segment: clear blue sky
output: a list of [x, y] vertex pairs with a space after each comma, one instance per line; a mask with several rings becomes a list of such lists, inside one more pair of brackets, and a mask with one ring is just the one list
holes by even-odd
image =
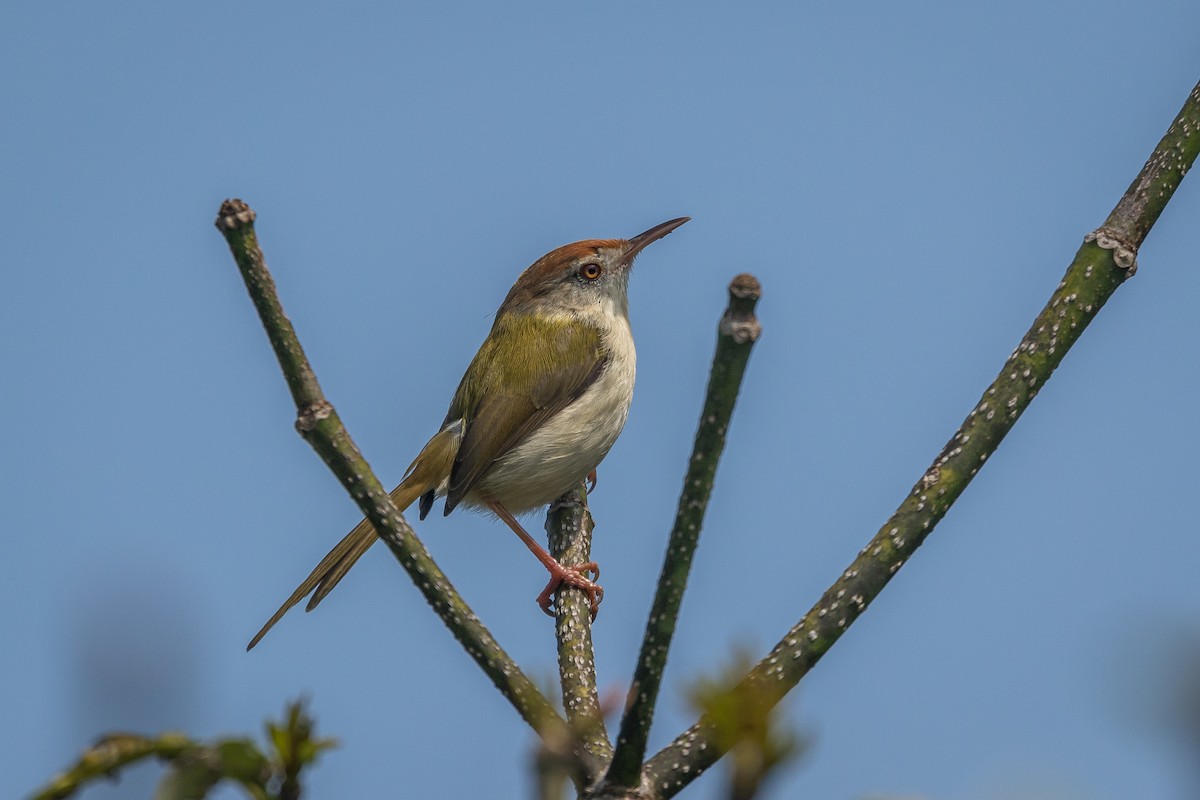
[[[249, 200], [282, 296], [326, 391], [383, 481], [391, 485], [440, 421], [453, 388], [516, 274], [548, 249], [580, 238], [626, 236], [685, 213], [695, 220], [643, 254], [630, 289], [641, 367], [632, 415], [592, 498], [607, 596], [595, 630], [601, 684], [620, 690], [630, 675], [691, 441], [728, 278], [746, 270], [762, 279], [764, 335], [752, 358], [684, 607], [651, 746], [662, 746], [692, 720], [685, 687], [722, 666], [732, 645], [761, 654], [808, 608], [891, 512], [971, 407], [1047, 298], [1085, 233], [1104, 220], [1200, 76], [1200, 4], [1150, 0], [1140, 3], [399, 3], [13, 4], [0, 31], [0, 212], [6, 232], [0, 245], [0, 390], [7, 421], [0, 478], [6, 576], [0, 584], [0, 797], [19, 797], [60, 769], [101, 730], [182, 728], [200, 735], [253, 730], [296, 695], [308, 694], [322, 730], [343, 742], [311, 776], [312, 797], [386, 797], [399, 779], [417, 796], [527, 796], [531, 736], [432, 615], [382, 547], [368, 557], [316, 614], [291, 614], [252, 655], [245, 641], [359, 514], [293, 429], [289, 396], [212, 217], [225, 196]], [[774, 797], [1085, 798], [1194, 797], [1186, 751], [1161, 720], [1186, 642], [1200, 637], [1197, 521], [1197, 181], [1189, 177], [1143, 247], [1138, 275], [1118, 292], [1002, 447], [916, 557], [787, 702], [787, 718], [814, 746], [774, 784]], [[544, 574], [499, 522], [458, 513], [418, 525], [419, 533], [485, 622], [533, 677], [554, 675], [552, 627], [532, 603]], [[142, 773], [91, 798], [128, 797], [150, 778]], [[693, 797], [720, 797], [719, 777], [695, 784]]]

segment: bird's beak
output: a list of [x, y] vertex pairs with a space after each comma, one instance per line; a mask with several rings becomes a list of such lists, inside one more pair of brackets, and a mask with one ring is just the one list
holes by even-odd
[[631, 264], [637, 254], [649, 244], [662, 238], [690, 220], [690, 217], [681, 217], [659, 224], [627, 241], [627, 248], [622, 257], [622, 262], [626, 265]]

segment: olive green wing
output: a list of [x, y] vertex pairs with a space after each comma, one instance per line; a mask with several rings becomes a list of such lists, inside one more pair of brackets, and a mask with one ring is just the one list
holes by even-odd
[[510, 313], [497, 320], [456, 392], [447, 420], [462, 418], [465, 426], [462, 441], [450, 473], [445, 510], [448, 514], [487, 472], [489, 468], [554, 415], [584, 393], [600, 376], [607, 360], [598, 329], [566, 318], [544, 319]]

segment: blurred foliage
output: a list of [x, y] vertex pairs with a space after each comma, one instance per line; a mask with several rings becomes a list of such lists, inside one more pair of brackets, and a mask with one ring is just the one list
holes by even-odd
[[280, 722], [267, 722], [266, 729], [269, 744], [266, 753], [251, 739], [231, 737], [205, 743], [194, 741], [182, 733], [170, 732], [154, 736], [120, 733], [107, 734], [83, 753], [75, 764], [33, 795], [30, 800], [58, 800], [69, 797], [101, 778], [117, 779], [122, 768], [153, 758], [166, 762], [167, 770], [154, 793], [154, 800], [200, 800], [224, 780], [241, 786], [253, 800], [297, 800], [301, 795], [300, 775], [303, 769], [313, 764], [323, 751], [336, 746], [335, 740], [314, 738], [314, 720], [308, 715], [303, 700], [289, 703]]
[[729, 796], [732, 800], [747, 800], [757, 795], [764, 781], [773, 770], [802, 753], [807, 743], [800, 735], [777, 725], [773, 711], [777, 699], [759, 684], [743, 680], [754, 663], [744, 651], [736, 654], [733, 663], [714, 679], [703, 678], [697, 681], [690, 691], [692, 703], [713, 727], [716, 745], [725, 751], [730, 775]]
[[559, 747], [549, 745], [543, 742], [538, 748], [535, 754], [534, 763], [535, 797], [539, 800], [565, 800], [568, 795], [571, 768], [570, 753]]

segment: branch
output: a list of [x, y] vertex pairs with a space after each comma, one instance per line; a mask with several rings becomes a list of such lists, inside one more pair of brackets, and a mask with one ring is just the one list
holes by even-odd
[[717, 342], [706, 397], [675, 520], [640, 651], [612, 763], [604, 782], [613, 788], [630, 789], [637, 785], [656, 701], [687, 580], [736, 398], [751, 350], [762, 330], [753, 312], [762, 290], [757, 280], [747, 273], [735, 277], [729, 287], [729, 304], [719, 324]]
[[84, 752], [74, 765], [32, 796], [31, 800], [64, 800], [102, 778], [115, 779], [123, 768], [154, 758], [165, 761], [169, 767], [153, 796], [161, 800], [205, 797], [221, 781], [237, 782], [254, 800], [296, 800], [300, 795], [300, 776], [324, 751], [336, 746], [335, 740], [314, 737], [314, 723], [300, 700], [288, 704], [282, 724], [268, 723], [267, 728], [271, 749], [261, 749], [251, 740], [243, 738], [222, 738], [209, 743], [199, 743], [180, 733], [164, 733], [154, 737], [123, 733], [108, 734]]
[[[1061, 283], [981, 399], [893, 515], [818, 602], [744, 678], [778, 702], [842, 635], [918, 548], [996, 448], [1109, 297], [1136, 269], [1136, 251], [1200, 151], [1200, 85], [1196, 86], [1170, 128], [1103, 226], [1086, 236]], [[724, 754], [708, 715], [702, 718], [646, 764], [642, 777], [657, 797], [670, 798]]]
[[565, 723], [545, 697], [498, 644], [436, 564], [377, 479], [322, 392], [292, 326], [283, 310], [254, 232], [255, 213], [243, 201], [234, 199], [223, 202], [215, 224], [227, 241], [276, 354], [297, 408], [296, 428], [338, 478], [438, 616], [495, 685], [540, 736], [558, 736]]
[[[556, 633], [563, 706], [571, 729], [587, 751], [597, 758], [597, 763], [608, 762], [612, 753], [597, 692], [591, 624], [590, 603], [584, 591], [565, 588], [558, 591], [556, 603]], [[580, 485], [553, 503], [546, 524], [551, 555], [567, 567], [591, 562], [590, 549], [594, 524], [588, 509], [586, 493]]]
[[54, 777], [51, 782], [33, 795], [30, 800], [59, 800], [73, 795], [95, 780], [114, 776], [123, 768], [153, 757], [170, 761], [189, 749], [198, 746], [183, 733], [165, 733], [155, 737], [146, 737], [135, 734], [107, 734], [82, 754], [77, 762], [66, 771]]
[[1197, 131], [1200, 102], [1200, 83], [1192, 91], [1183, 107], [1137, 177], [1133, 181], [1100, 230], [1113, 234], [1134, 252], [1126, 254], [1133, 257], [1195, 160], [1200, 149], [1200, 135]]

